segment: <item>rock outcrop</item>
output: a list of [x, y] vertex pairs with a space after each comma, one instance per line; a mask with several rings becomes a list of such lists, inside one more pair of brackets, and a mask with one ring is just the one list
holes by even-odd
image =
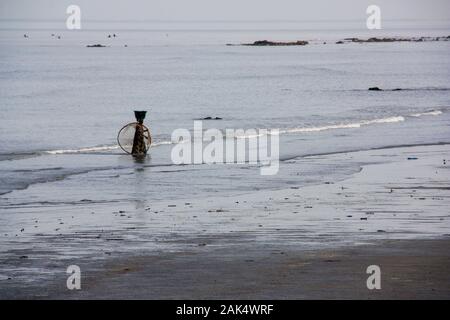
[[303, 46], [308, 44], [308, 41], [298, 40], [299, 41], [287, 42], [277, 42], [265, 40], [261, 40], [251, 43], [246, 43], [241, 45], [250, 46]]
[[106, 47], [106, 45], [98, 44], [94, 44], [92, 45], [88, 45], [85, 47], [91, 48]]
[[382, 38], [372, 37], [367, 39], [351, 38], [347, 38], [341, 41], [341, 43], [347, 42], [360, 43], [370, 43], [391, 42], [423, 42], [430, 41], [428, 42], [435, 41], [450, 41], [450, 36], [441, 36], [439, 37], [414, 37], [408, 38], [386, 37]]

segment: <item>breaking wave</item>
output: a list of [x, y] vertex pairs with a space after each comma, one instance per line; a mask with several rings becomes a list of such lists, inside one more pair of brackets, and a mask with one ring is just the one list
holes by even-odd
[[[359, 128], [370, 125], [388, 123], [396, 123], [405, 121], [407, 116], [408, 117], [437, 116], [443, 113], [439, 110], [432, 110], [421, 113], [416, 113], [405, 116], [394, 116], [367, 120], [363, 120], [355, 122], [325, 125], [321, 126], [301, 127], [283, 129], [275, 131], [273, 130], [267, 130], [262, 133], [258, 133], [259, 129], [255, 132], [242, 134], [236, 134], [232, 136], [226, 136], [226, 138], [247, 139], [256, 138], [268, 134], [270, 135], [281, 134], [310, 133], [331, 130], [346, 129]], [[109, 151], [121, 149], [118, 145], [109, 145], [107, 146], [88, 147], [77, 149], [65, 149], [44, 151], [43, 154], [58, 154], [89, 153]], [[164, 145], [169, 145], [179, 143], [169, 140], [165, 141], [160, 141], [153, 143], [151, 147], [153, 148]]]
[[47, 154], [55, 154], [78, 153], [107, 151], [119, 149], [119, 145], [113, 145], [111, 146], [106, 146], [88, 147], [77, 149], [67, 149], [53, 150], [45, 151], [42, 153]]
[[419, 113], [411, 114], [412, 117], [430, 116], [436, 116], [442, 114], [442, 111], [438, 110], [434, 110], [434, 111], [425, 112], [423, 113]]
[[317, 132], [321, 131], [337, 129], [358, 128], [367, 125], [383, 123], [388, 123], [401, 122], [406, 119], [402, 116], [391, 117], [371, 120], [365, 120], [358, 122], [343, 124], [330, 125], [314, 127], [308, 127], [294, 128], [285, 130], [281, 130], [280, 133], [290, 133], [313, 132]]

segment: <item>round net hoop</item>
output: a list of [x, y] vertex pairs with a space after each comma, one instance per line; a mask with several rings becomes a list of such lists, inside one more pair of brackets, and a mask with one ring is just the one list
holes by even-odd
[[[136, 127], [141, 124], [134, 122], [128, 124], [121, 128], [117, 136], [117, 140], [118, 144], [123, 151], [129, 154], [133, 153], [132, 152], [133, 143], [136, 130]], [[151, 143], [151, 139], [150, 130], [146, 126], [142, 125], [144, 129], [144, 138], [147, 152], [150, 147]]]

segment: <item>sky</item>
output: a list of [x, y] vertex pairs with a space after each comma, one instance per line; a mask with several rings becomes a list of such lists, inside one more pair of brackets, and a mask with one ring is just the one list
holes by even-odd
[[354, 20], [367, 18], [366, 9], [371, 4], [379, 5], [383, 19], [415, 19], [438, 20], [450, 20], [450, 0], [0, 0], [0, 19], [50, 20], [63, 19], [67, 17], [66, 8], [73, 3], [81, 8], [82, 18], [88, 20], [148, 20], [227, 21], [246, 20], [255, 21], [271, 20], [284, 21], [329, 20]]

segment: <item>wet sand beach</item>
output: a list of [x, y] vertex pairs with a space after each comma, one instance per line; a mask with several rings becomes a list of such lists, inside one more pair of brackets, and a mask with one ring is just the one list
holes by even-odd
[[[318, 5], [296, 1], [264, 3], [207, 3], [132, 1], [122, 3], [100, 0], [67, 6], [63, 1], [0, 1], [0, 17], [0, 299], [450, 299], [450, 65], [450, 2], [388, 1], [380, 6], [327, 1]], [[381, 290], [367, 289], [368, 266], [381, 268]], [[79, 270], [81, 289], [70, 290], [73, 270]], [[142, 134], [151, 142], [147, 151], [142, 141]]]
[[[71, 292], [57, 288], [51, 289], [49, 298], [80, 299], [287, 299], [450, 299], [450, 276], [448, 271], [450, 267], [450, 236], [440, 240], [393, 240], [377, 241], [371, 244], [334, 250], [328, 249], [303, 251], [297, 247], [249, 245], [245, 244], [228, 248], [219, 249], [188, 251], [180, 253], [154, 255], [115, 260], [104, 264], [100, 270], [86, 275], [85, 286], [81, 291]], [[378, 265], [381, 270], [381, 289], [369, 290], [365, 284], [369, 275], [366, 271], [369, 265]]]
[[[342, 179], [323, 179], [322, 183], [279, 190], [258, 190], [239, 195], [218, 195], [214, 197], [156, 201], [147, 207], [120, 203], [86, 203], [55, 208], [38, 206], [20, 209], [20, 213], [5, 210], [3, 219], [9, 218], [9, 228], [17, 229], [15, 235], [2, 230], [3, 251], [0, 257], [0, 297], [8, 299], [19, 298], [62, 299], [96, 298], [205, 299], [209, 298], [326, 299], [409, 299], [450, 299], [448, 270], [450, 266], [449, 241], [450, 230], [449, 165], [450, 145], [436, 145], [392, 148], [304, 157], [292, 164], [301, 172], [303, 167], [330, 163], [340, 170], [339, 164], [359, 164], [359, 169]], [[66, 288], [66, 267], [73, 264], [80, 266], [82, 275], [82, 290], [72, 292]], [[366, 268], [370, 265], [379, 265], [382, 273], [381, 290], [368, 290], [366, 286]], [[41, 211], [46, 209], [46, 219], [32, 220]]]

